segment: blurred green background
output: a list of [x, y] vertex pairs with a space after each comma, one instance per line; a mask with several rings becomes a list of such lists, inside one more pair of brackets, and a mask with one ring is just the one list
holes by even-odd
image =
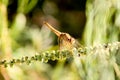
[[[53, 33], [47, 28], [43, 25], [43, 21], [46, 21], [60, 31], [69, 33], [71, 35], [75, 38], [83, 45], [87, 46], [106, 43], [118, 41], [120, 41], [120, 5], [120, 1], [118, 0], [64, 0], [0, 0], [0, 60], [5, 59], [10, 60], [8, 59], [15, 58], [20, 58], [24, 56], [31, 56], [36, 54], [36, 52], [40, 52], [48, 50], [54, 50], [58, 49], [57, 36]], [[50, 64], [46, 64], [39, 62], [35, 62], [30, 64], [29, 66], [25, 64], [17, 65], [16, 65], [11, 68], [10, 67], [6, 68], [1, 67], [0, 72], [0, 80], [99, 80], [95, 77], [94, 79], [85, 78], [82, 76], [87, 74], [83, 73], [80, 73], [84, 75], [78, 75], [77, 69], [73, 66], [69, 66], [62, 68], [60, 68], [64, 66], [58, 64], [58, 66], [54, 64], [57, 62], [51, 61]], [[100, 79], [103, 80], [111, 80], [109, 79]]]

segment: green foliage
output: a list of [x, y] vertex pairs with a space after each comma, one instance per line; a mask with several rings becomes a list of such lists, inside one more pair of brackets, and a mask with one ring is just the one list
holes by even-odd
[[[16, 64], [21, 64], [25, 63], [29, 65], [32, 61], [33, 64], [35, 61], [39, 61], [45, 63], [47, 63], [49, 59], [50, 60], [54, 61], [56, 60], [60, 60], [60, 62], [63, 58], [63, 60], [67, 59], [74, 58], [72, 62], [70, 63], [73, 64], [74, 64], [74, 68], [77, 69], [77, 74], [78, 75], [77, 77], [82, 80], [96, 80], [100, 79], [105, 80], [103, 79], [110, 80], [114, 80], [116, 76], [119, 80], [120, 78], [119, 72], [120, 73], [117, 63], [119, 62], [120, 64], [120, 60], [117, 59], [119, 53], [120, 53], [120, 42], [116, 42], [111, 44], [110, 43], [108, 44], [100, 45], [102, 44], [91, 47], [86, 47], [82, 49], [81, 48], [77, 50], [78, 49], [73, 49], [73, 55], [71, 55], [71, 52], [67, 51], [49, 51], [43, 52], [38, 55], [33, 56], [29, 57], [27, 56], [23, 57], [20, 59], [13, 59], [9, 61], [8, 60], [4, 60], [0, 62], [1, 67], [3, 65], [4, 67], [8, 67], [8, 65], [11, 67]], [[115, 76], [115, 74], [116, 74], [118, 75]], [[77, 75], [76, 74], [74, 75], [73, 76]]]
[[117, 23], [118, 17], [120, 14], [118, 14], [119, 10], [119, 7], [116, 7], [120, 4], [116, 4], [120, 2], [118, 1], [113, 1], [109, 0], [107, 1], [101, 0], [103, 1], [99, 0], [88, 0], [87, 3], [86, 7], [86, 11], [87, 21], [84, 34], [84, 41], [86, 45], [92, 45], [100, 43], [106, 43], [115, 41], [119, 41], [120, 30], [120, 26], [116, 24], [120, 24], [119, 23], [118, 21]]
[[27, 13], [32, 10], [32, 9], [36, 4], [38, 1], [39, 0], [18, 0], [18, 13]]

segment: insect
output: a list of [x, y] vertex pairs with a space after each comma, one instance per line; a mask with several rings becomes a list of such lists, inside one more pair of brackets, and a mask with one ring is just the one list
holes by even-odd
[[58, 42], [60, 50], [70, 50], [70, 51], [74, 48], [76, 48], [80, 46], [80, 44], [71, 36], [67, 33], [61, 32], [52, 27], [49, 23], [45, 22], [44, 23], [51, 31], [52, 29], [52, 33], [53, 31], [58, 37]]

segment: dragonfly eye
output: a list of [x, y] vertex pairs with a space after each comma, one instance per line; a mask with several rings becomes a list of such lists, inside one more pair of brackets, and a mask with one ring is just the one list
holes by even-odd
[[70, 41], [72, 40], [68, 38], [67, 40]]

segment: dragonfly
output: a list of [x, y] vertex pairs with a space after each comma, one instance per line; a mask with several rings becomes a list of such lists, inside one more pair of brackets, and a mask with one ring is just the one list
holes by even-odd
[[70, 50], [70, 51], [74, 48], [76, 48], [80, 47], [80, 43], [74, 38], [69, 34], [64, 32], [61, 32], [56, 29], [47, 22], [44, 22], [44, 26], [45, 25], [54, 33], [58, 36], [58, 43], [60, 51], [63, 50]]

